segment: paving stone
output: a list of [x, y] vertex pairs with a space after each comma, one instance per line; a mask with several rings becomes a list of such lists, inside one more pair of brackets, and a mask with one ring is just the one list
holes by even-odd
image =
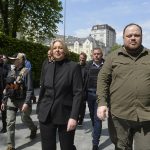
[[[40, 133], [40, 132], [38, 128], [37, 134], [37, 138], [30, 140], [29, 136], [30, 134], [30, 130], [21, 122], [21, 118], [18, 112], [16, 120], [16, 137], [16, 149], [19, 150], [41, 150]], [[88, 108], [86, 108], [86, 112], [84, 121], [82, 127], [77, 127], [75, 138], [75, 143], [77, 150], [92, 150], [92, 129], [91, 122], [89, 116]], [[109, 138], [107, 126], [107, 121], [104, 121], [103, 124], [102, 134], [100, 139], [100, 143], [99, 150], [113, 150], [114, 148], [114, 147]], [[7, 135], [6, 133], [4, 134], [0, 134], [0, 150], [5, 150], [7, 145], [6, 140]], [[35, 112], [36, 106], [36, 104], [33, 104], [33, 109], [32, 114], [31, 116], [36, 125], [39, 125], [38, 122], [37, 116]], [[38, 97], [38, 95], [39, 89], [36, 89], [35, 92], [36, 97]], [[57, 150], [60, 150], [58, 138], [57, 141]], [[1, 122], [1, 115], [0, 117], [0, 129], [2, 125]]]

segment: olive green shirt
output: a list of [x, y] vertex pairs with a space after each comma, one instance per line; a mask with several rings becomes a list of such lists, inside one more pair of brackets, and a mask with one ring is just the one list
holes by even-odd
[[149, 51], [145, 48], [141, 47], [142, 51], [139, 55], [140, 56], [133, 58], [135, 57], [130, 56], [123, 47], [108, 55], [100, 72], [99, 72], [97, 84], [98, 106], [110, 106], [111, 113], [117, 117], [128, 120], [137, 121], [137, 120], [142, 121], [150, 121], [150, 51]]

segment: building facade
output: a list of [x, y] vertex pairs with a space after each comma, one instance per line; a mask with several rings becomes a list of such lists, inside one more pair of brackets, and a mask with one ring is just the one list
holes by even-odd
[[104, 44], [96, 40], [90, 36], [85, 38], [80, 38], [69, 36], [65, 38], [65, 42], [67, 43], [68, 47], [72, 53], [73, 52], [79, 54], [82, 52], [85, 52], [87, 55], [87, 60], [91, 60], [91, 55], [93, 48], [102, 48], [102, 49], [105, 54], [105, 48]]
[[93, 26], [91, 31], [91, 35], [94, 39], [103, 43], [104, 43], [105, 47], [112, 47], [116, 42], [116, 31], [110, 26], [106, 24], [102, 24], [104, 25], [95, 25]]
[[90, 60], [91, 58], [91, 53], [94, 47], [98, 48], [98, 47], [102, 48], [104, 56], [110, 51], [112, 47], [116, 42], [116, 33], [115, 29], [114, 29], [110, 26], [106, 24], [101, 24], [103, 25], [94, 25], [91, 30], [91, 32], [89, 36], [85, 38], [80, 38], [69, 36], [65, 38], [67, 43], [70, 50], [71, 51], [80, 54], [81, 52], [85, 52], [87, 55], [87, 60]]
[[[104, 57], [109, 52], [111, 48], [116, 42], [116, 33], [114, 29], [110, 26], [106, 24], [102, 24], [104, 25], [94, 25], [91, 30], [91, 34], [88, 37], [84, 38], [80, 38], [72, 36], [67, 36], [65, 37], [65, 41], [67, 44], [70, 51], [75, 53], [80, 54], [81, 52], [85, 52], [87, 55], [87, 60], [90, 60], [91, 58], [91, 53], [94, 47], [95, 48], [102, 48]], [[55, 37], [57, 38], [64, 39], [64, 36], [62, 35], [57, 35], [56, 33]], [[49, 44], [49, 41], [47, 38], [47, 42], [44, 43], [47, 45]]]

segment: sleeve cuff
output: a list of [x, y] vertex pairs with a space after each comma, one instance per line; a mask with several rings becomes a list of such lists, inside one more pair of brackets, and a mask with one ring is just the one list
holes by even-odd
[[102, 99], [98, 98], [97, 100], [98, 106], [107, 106], [108, 105], [105, 99], [103, 97]]

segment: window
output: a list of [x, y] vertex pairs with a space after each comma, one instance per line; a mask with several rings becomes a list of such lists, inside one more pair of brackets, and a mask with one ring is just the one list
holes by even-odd
[[97, 30], [97, 26], [93, 26], [95, 27], [92, 29]]

